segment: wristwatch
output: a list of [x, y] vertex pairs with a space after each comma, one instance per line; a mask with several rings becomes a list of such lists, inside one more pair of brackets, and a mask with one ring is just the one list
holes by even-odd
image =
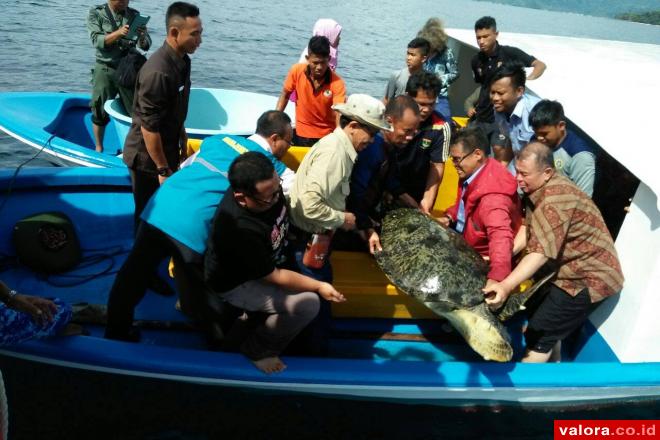
[[159, 176], [167, 176], [168, 174], [171, 170], [169, 167], [160, 167], [156, 169]]

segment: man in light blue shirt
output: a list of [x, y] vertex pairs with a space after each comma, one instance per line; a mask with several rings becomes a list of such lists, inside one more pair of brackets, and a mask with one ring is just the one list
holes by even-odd
[[490, 88], [490, 98], [494, 108], [495, 123], [500, 127], [500, 132], [509, 138], [511, 145], [503, 147], [492, 146], [495, 158], [507, 166], [510, 172], [515, 176], [514, 155], [526, 145], [535, 133], [529, 123], [529, 115], [532, 109], [540, 100], [526, 91], [525, 85], [526, 75], [523, 65], [519, 63], [504, 63], [493, 76]]

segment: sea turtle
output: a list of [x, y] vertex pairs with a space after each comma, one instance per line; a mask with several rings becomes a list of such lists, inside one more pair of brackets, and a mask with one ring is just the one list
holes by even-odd
[[[512, 352], [508, 334], [497, 317], [485, 304], [482, 290], [487, 279], [488, 265], [465, 241], [461, 235], [450, 229], [446, 229], [431, 218], [414, 209], [397, 209], [388, 213], [383, 221], [381, 239], [383, 250], [376, 255], [376, 260], [390, 281], [402, 291], [418, 300], [434, 312], [446, 318], [466, 340], [471, 347], [485, 359], [503, 362], [511, 360]], [[521, 294], [513, 295], [501, 310], [502, 316], [507, 318], [523, 307], [524, 303], [547, 278]]]

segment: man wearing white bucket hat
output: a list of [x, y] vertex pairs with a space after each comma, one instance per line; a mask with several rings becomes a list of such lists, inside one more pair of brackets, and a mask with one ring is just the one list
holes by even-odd
[[340, 228], [351, 229], [355, 228], [355, 215], [345, 211], [345, 200], [349, 193], [350, 177], [357, 153], [369, 145], [380, 129], [391, 130], [384, 117], [385, 106], [378, 100], [365, 94], [352, 94], [344, 104], [335, 104], [332, 108], [340, 113], [340, 125], [330, 134], [322, 138], [310, 151], [299, 166], [290, 196], [293, 221], [301, 229], [309, 233], [319, 233]]
[[[327, 248], [311, 257], [304, 255], [309, 244], [320, 242], [329, 244], [333, 231], [339, 228], [350, 230], [356, 227], [356, 219], [354, 213], [345, 211], [346, 199], [350, 191], [350, 178], [358, 152], [367, 147], [380, 130], [392, 130], [384, 118], [385, 107], [381, 101], [364, 94], [354, 94], [349, 96], [346, 103], [336, 104], [331, 108], [340, 113], [339, 126], [331, 133], [320, 139], [305, 156], [297, 171], [293, 186], [290, 192], [291, 219], [296, 228], [296, 238], [294, 247], [297, 266], [302, 273], [318, 280], [328, 282], [332, 282], [332, 272], [329, 261]], [[308, 337], [312, 340], [304, 345], [320, 355], [324, 353], [324, 329], [330, 316], [329, 311], [322, 306], [319, 316]], [[309, 258], [313, 259], [315, 264], [309, 264]]]

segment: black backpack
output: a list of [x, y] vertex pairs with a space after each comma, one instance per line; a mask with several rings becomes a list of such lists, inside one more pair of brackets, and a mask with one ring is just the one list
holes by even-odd
[[134, 49], [130, 49], [126, 55], [121, 60], [115, 72], [115, 78], [118, 84], [123, 87], [133, 89], [135, 85], [139, 71], [146, 62], [147, 61], [146, 57]]
[[[115, 73], [115, 79], [118, 85], [125, 88], [133, 89], [137, 80], [138, 73], [142, 66], [146, 63], [147, 59], [144, 55], [137, 51], [135, 48], [129, 47], [117, 66]], [[106, 13], [114, 31], [118, 30], [118, 26], [107, 4], [106, 3], [105, 8]]]

